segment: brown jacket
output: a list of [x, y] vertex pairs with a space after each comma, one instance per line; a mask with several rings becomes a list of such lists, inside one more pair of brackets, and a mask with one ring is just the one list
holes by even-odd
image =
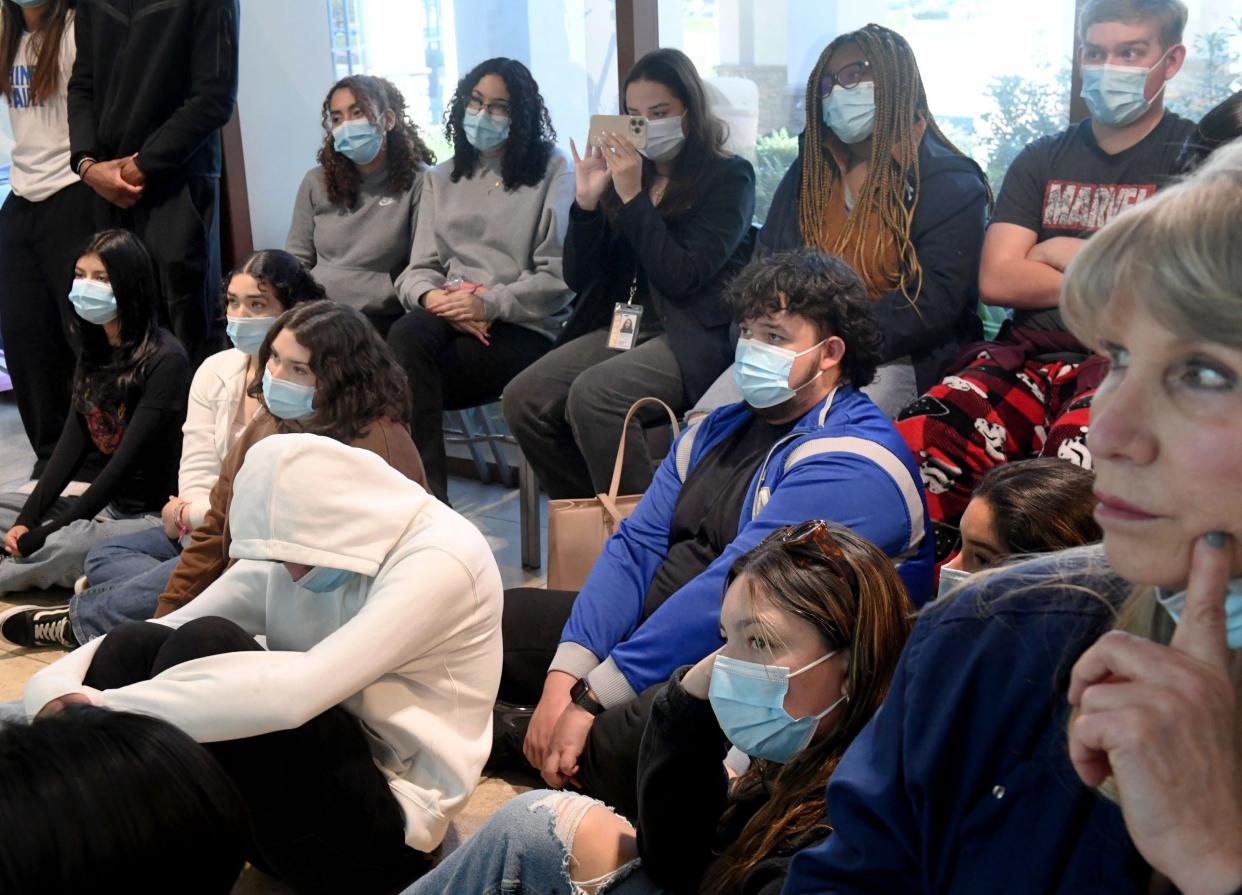
[[[295, 427], [263, 412], [249, 423], [223, 462], [219, 477], [211, 492], [210, 507], [202, 524], [193, 531], [191, 542], [185, 549], [164, 593], [160, 595], [155, 618], [168, 614], [196, 597], [220, 576], [231, 563], [229, 555], [230, 538], [228, 520], [233, 491], [233, 481], [251, 447], [265, 437], [284, 431], [296, 431]], [[408, 478], [429, 490], [421, 459], [405, 425], [384, 419], [373, 425], [350, 446], [371, 450]], [[325, 487], [341, 487], [346, 483], [325, 483]]]

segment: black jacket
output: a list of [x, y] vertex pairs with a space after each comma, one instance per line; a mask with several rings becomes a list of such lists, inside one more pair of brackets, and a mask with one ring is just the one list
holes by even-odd
[[601, 211], [585, 212], [574, 203], [564, 249], [564, 278], [580, 297], [562, 335], [561, 343], [609, 325], [619, 282], [627, 287], [640, 265], [649, 285], [649, 296], [680, 366], [687, 403], [693, 404], [732, 361], [731, 315], [720, 297], [725, 284], [748, 261], [752, 245], [748, 239], [754, 208], [754, 172], [749, 162], [736, 156], [708, 161], [700, 181], [700, 199], [691, 210], [669, 221], [662, 217], [645, 192], [623, 206], [612, 223]]
[[221, 165], [220, 130], [233, 115], [238, 81], [238, 0], [79, 0], [75, 21], [77, 56], [67, 88], [72, 168], [87, 156], [103, 161], [138, 153], [138, 165], [153, 188], [179, 183], [188, 175], [219, 175]]
[[[871, 306], [883, 333], [882, 362], [910, 355], [920, 394], [936, 384], [944, 366], [957, 355], [960, 347], [983, 337], [978, 311], [978, 272], [988, 212], [987, 179], [975, 161], [957, 154], [928, 131], [921, 142], [919, 153], [921, 188], [910, 236], [923, 271], [923, 283], [914, 307], [899, 290], [880, 297]], [[798, 214], [802, 164], [802, 137], [798, 156], [779, 185], [759, 239], [759, 253], [796, 249], [804, 245]]]
[[[638, 788], [639, 811], [637, 823], [639, 849], [646, 873], [659, 885], [679, 895], [697, 892], [708, 869], [726, 847], [738, 838], [746, 824], [768, 799], [767, 789], [759, 784], [731, 793], [722, 761], [730, 747], [708, 702], [688, 695], [680, 683], [686, 668], [678, 670], [655, 698], [640, 746]], [[716, 895], [778, 895], [794, 853], [823, 839], [816, 833], [791, 843], [759, 862], [734, 890]]]

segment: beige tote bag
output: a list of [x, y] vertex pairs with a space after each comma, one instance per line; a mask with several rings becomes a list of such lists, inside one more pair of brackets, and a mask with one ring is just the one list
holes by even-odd
[[670, 407], [658, 398], [646, 397], [634, 402], [626, 416], [617, 451], [609, 492], [592, 498], [550, 500], [548, 504], [548, 589], [576, 591], [580, 589], [602, 552], [605, 543], [617, 530], [622, 520], [632, 513], [643, 495], [618, 496], [625, 449], [625, 434], [636, 411], [645, 403], [656, 403], [668, 413], [675, 439], [681, 432], [675, 414]]

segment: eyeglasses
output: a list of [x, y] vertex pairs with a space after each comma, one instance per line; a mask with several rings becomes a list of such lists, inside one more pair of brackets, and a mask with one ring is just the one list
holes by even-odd
[[[786, 548], [813, 545], [820, 553], [824, 562], [841, 580], [854, 590], [856, 580], [845, 558], [844, 551], [832, 536], [827, 523], [822, 520], [811, 520], [775, 533], [773, 537]], [[804, 561], [798, 564], [805, 566]]]
[[842, 67], [835, 75], [831, 73], [825, 73], [821, 81], [821, 95], [825, 97], [829, 96], [835, 85], [847, 90], [855, 88], [869, 72], [870, 64], [866, 59]]
[[486, 111], [488, 115], [493, 117], [508, 118], [511, 112], [509, 103], [504, 101], [496, 101], [485, 103], [481, 97], [477, 96], [471, 96], [466, 104], [466, 108], [471, 111], [476, 112], [482, 109]]

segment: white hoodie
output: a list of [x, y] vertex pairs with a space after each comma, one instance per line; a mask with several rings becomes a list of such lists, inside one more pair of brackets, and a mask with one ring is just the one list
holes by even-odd
[[[197, 617], [221, 616], [266, 639], [268, 650], [222, 654], [182, 663], [148, 681], [104, 692], [82, 685], [100, 637], [30, 678], [24, 703], [31, 718], [52, 699], [74, 692], [86, 693], [95, 704], [164, 718], [201, 742], [233, 740], [294, 728], [339, 704], [361, 721], [375, 756], [406, 816], [406, 844], [425, 852], [439, 845], [451, 816], [463, 806], [476, 783], [490, 749], [492, 708], [500, 679], [502, 584], [485, 537], [469, 522], [372, 454], [314, 434], [273, 435], [252, 447], [237, 477], [230, 517], [234, 565], [196, 599], [156, 622], [175, 627]], [[317, 595], [292, 582], [282, 561], [360, 572], [339, 590]]]

